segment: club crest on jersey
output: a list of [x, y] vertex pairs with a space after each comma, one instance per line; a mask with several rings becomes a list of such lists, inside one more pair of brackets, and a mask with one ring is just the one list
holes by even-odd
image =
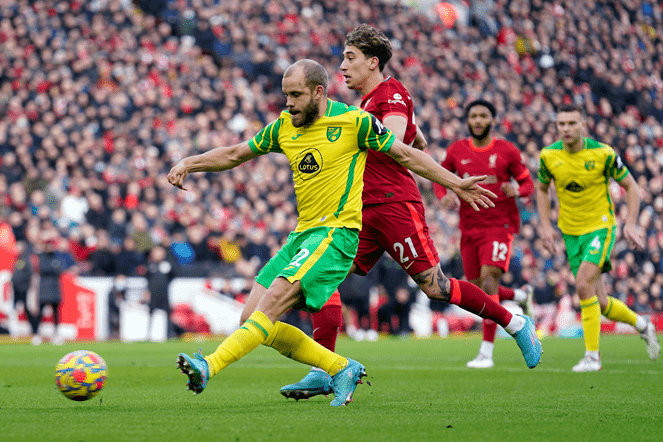
[[296, 161], [298, 177], [304, 180], [308, 180], [316, 176], [322, 169], [323, 162], [321, 153], [316, 149], [308, 149], [300, 153]]
[[341, 133], [341, 127], [329, 127], [328, 126], [326, 136], [327, 134], [327, 139], [331, 142], [333, 142], [337, 141], [340, 137]]
[[589, 171], [594, 169], [595, 165], [595, 161], [591, 160], [585, 162], [585, 169]]

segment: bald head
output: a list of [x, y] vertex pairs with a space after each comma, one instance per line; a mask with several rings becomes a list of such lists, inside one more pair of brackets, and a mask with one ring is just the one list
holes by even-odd
[[326, 94], [328, 83], [328, 74], [324, 67], [315, 61], [310, 59], [303, 59], [297, 61], [288, 67], [284, 73], [283, 77], [286, 78], [295, 75], [303, 75], [306, 86], [313, 90], [318, 86], [322, 86]]

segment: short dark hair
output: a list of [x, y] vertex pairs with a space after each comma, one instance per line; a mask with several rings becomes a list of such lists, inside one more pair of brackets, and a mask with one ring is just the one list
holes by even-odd
[[557, 113], [568, 112], [579, 112], [583, 120], [586, 116], [586, 112], [584, 108], [585, 107], [579, 106], [581, 105], [570, 103], [572, 104], [563, 104], [558, 107], [557, 112]]
[[392, 50], [390, 42], [384, 33], [366, 24], [361, 24], [353, 30], [347, 33], [344, 46], [353, 46], [359, 49], [366, 57], [377, 57], [379, 62], [379, 68], [382, 73], [386, 64], [392, 58]]
[[467, 118], [472, 107], [479, 106], [483, 106], [487, 108], [490, 112], [493, 118], [495, 118], [496, 114], [496, 109], [494, 105], [490, 102], [486, 100], [482, 99], [478, 99], [473, 101], [466, 105], [465, 110], [465, 118]]
[[295, 62], [286, 69], [283, 76], [286, 77], [291, 75], [294, 68], [301, 66], [305, 78], [306, 84], [311, 90], [315, 89], [318, 86], [323, 86], [325, 93], [327, 92], [328, 82], [328, 75], [326, 70], [322, 65], [315, 61], [310, 59], [302, 59]]

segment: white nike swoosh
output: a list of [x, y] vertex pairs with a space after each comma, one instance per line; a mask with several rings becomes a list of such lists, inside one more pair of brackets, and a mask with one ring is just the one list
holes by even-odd
[[313, 329], [313, 335], [318, 329], [319, 331], [319, 326], [318, 328]]
[[414, 262], [413, 260], [412, 262], [411, 262], [407, 265], [402, 265], [402, 267], [406, 270], [410, 268]]
[[466, 160], [461, 160], [461, 164], [464, 165], [465, 165], [471, 162], [472, 161], [468, 159]]

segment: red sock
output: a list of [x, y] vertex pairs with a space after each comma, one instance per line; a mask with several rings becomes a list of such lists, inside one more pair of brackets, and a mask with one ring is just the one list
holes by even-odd
[[450, 302], [485, 319], [491, 319], [502, 327], [506, 327], [512, 319], [511, 313], [494, 300], [477, 286], [466, 281], [460, 281], [453, 278], [449, 278], [451, 282], [451, 291]]
[[[493, 320], [487, 319], [483, 319], [483, 341], [494, 343], [497, 325]], [[497, 302], [499, 302], [499, 295], [488, 295]]]
[[337, 336], [342, 325], [342, 317], [340, 297], [337, 291], [332, 296], [322, 308], [322, 309], [312, 315], [313, 339], [321, 345], [334, 353]]
[[513, 289], [506, 287], [502, 286], [498, 286], [499, 301], [508, 300], [513, 300], [515, 295], [515, 293]]

